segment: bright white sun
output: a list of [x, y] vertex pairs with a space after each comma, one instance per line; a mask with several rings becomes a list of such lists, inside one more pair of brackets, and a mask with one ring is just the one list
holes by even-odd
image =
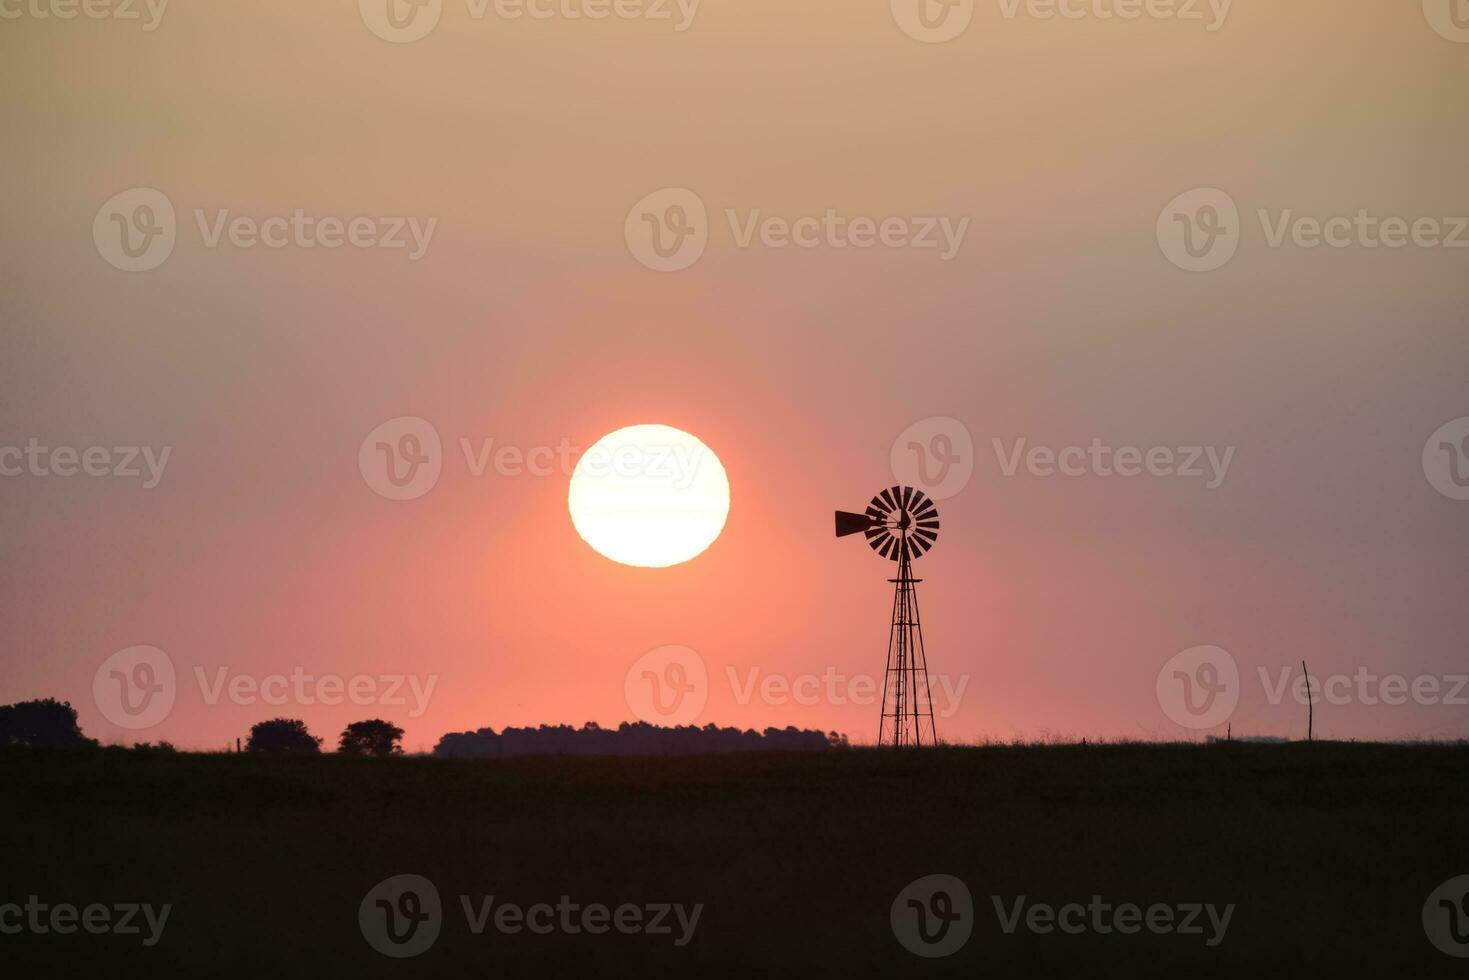
[[582, 538], [601, 554], [623, 564], [646, 567], [664, 567], [685, 562], [700, 554], [719, 536], [726, 522], [730, 501], [727, 475], [717, 456], [694, 435], [668, 426], [651, 424], [626, 427], [604, 436], [580, 457], [570, 481], [568, 504], [574, 526]]

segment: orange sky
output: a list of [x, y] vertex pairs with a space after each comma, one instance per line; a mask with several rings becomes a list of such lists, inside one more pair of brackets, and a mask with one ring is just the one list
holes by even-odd
[[[301, 717], [330, 741], [347, 721], [381, 715], [404, 725], [408, 748], [429, 748], [444, 731], [513, 724], [632, 720], [623, 680], [639, 656], [669, 643], [697, 650], [711, 677], [701, 723], [834, 729], [872, 741], [878, 709], [822, 696], [809, 705], [738, 696], [750, 677], [876, 676], [885, 650], [892, 567], [830, 530], [831, 517], [895, 481], [889, 458], [898, 433], [931, 416], [960, 419], [974, 441], [973, 479], [941, 506], [942, 538], [918, 567], [931, 672], [967, 687], [939, 734], [952, 739], [1064, 736], [1199, 737], [1160, 710], [1154, 680], [1172, 655], [1202, 643], [1228, 649], [1245, 676], [1234, 731], [1301, 735], [1305, 708], [1271, 702], [1259, 677], [1308, 659], [1313, 674], [1464, 674], [1466, 507], [1428, 482], [1419, 456], [1434, 429], [1469, 412], [1466, 254], [1450, 248], [1271, 248], [1258, 215], [1469, 216], [1463, 107], [1469, 48], [1433, 32], [1418, 5], [1234, 4], [1220, 30], [1177, 20], [1044, 20], [980, 3], [966, 32], [940, 45], [905, 36], [886, 4], [704, 0], [687, 31], [649, 20], [504, 20], [447, 0], [434, 31], [405, 45], [376, 38], [351, 4], [168, 5], [154, 31], [127, 22], [17, 18], [0, 26], [6, 72], [0, 242], [0, 445], [172, 447], [161, 481], [23, 474], [0, 478], [1, 702], [51, 695], [73, 702], [89, 735], [218, 748], [270, 715]], [[734, 501], [723, 536], [694, 562], [660, 571], [614, 565], [581, 542], [566, 515], [566, 478], [469, 474], [458, 443], [585, 447], [610, 430], [644, 421], [678, 426], [704, 439], [727, 468]], [[992, 441], [1237, 448], [1225, 481], [1213, 491], [1189, 479], [1004, 475]], [[934, 249], [741, 246], [726, 212], [791, 220], [832, 210], [847, 218], [967, 218], [963, 247], [947, 262]], [[211, 245], [197, 218], [291, 216], [438, 219], [427, 250]], [[435, 678], [427, 706], [208, 703], [195, 674], [220, 670], [258, 681], [276, 674]], [[1167, 201], [1200, 186], [1226, 190], [1242, 215], [1239, 253], [1216, 272], [1185, 273], [1162, 254], [1154, 229]], [[386, 501], [363, 481], [357, 451], [370, 430], [399, 415], [428, 419], [444, 441], [441, 479], [418, 500]], [[638, 264], [623, 234], [629, 208], [659, 188], [690, 188], [708, 209], [708, 248], [689, 269], [658, 273]], [[158, 725], [132, 732], [111, 723], [92, 698], [94, 674], [112, 653], [141, 643], [162, 648], [178, 670], [176, 704]], [[135, 186], [159, 189], [178, 213], [174, 251], [156, 269], [124, 273], [100, 256], [91, 228], [104, 201]], [[1362, 702], [1317, 707], [1317, 732], [1342, 737], [1469, 736], [1465, 705]]]

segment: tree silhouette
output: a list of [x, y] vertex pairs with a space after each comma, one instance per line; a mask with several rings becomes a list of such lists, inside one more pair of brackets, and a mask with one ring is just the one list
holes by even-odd
[[340, 736], [338, 753], [362, 756], [385, 757], [403, 753], [399, 743], [404, 733], [402, 729], [380, 718], [350, 723]]
[[322, 739], [311, 735], [303, 721], [296, 719], [278, 718], [257, 723], [252, 727], [245, 751], [274, 754], [318, 754]]
[[76, 748], [95, 747], [97, 742], [84, 736], [78, 724], [76, 710], [67, 702], [59, 702], [53, 699], [27, 701], [0, 706], [0, 746], [25, 746], [37, 748]]

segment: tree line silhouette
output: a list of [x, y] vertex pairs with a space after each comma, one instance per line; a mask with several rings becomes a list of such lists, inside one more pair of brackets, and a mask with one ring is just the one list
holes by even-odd
[[[531, 755], [674, 755], [763, 750], [818, 751], [847, 745], [846, 735], [793, 728], [766, 728], [761, 732], [712, 725], [661, 727], [642, 722], [624, 723], [613, 729], [589, 722], [579, 729], [566, 725], [495, 729], [483, 728], [471, 732], [445, 733], [432, 751], [435, 756], [451, 758], [497, 757]], [[69, 749], [96, 749], [100, 743], [82, 733], [75, 710], [69, 702], [41, 699], [0, 706], [0, 748]], [[323, 738], [312, 734], [301, 719], [275, 718], [253, 724], [242, 751], [268, 755], [320, 755]], [[383, 758], [402, 755], [403, 729], [380, 718], [350, 723], [338, 736], [337, 754]], [[135, 743], [135, 751], [176, 752], [169, 742]]]
[[775, 749], [791, 751], [823, 750], [847, 744], [844, 735], [788, 727], [783, 729], [767, 728], [762, 732], [718, 727], [714, 725], [661, 727], [641, 722], [620, 724], [615, 730], [590, 722], [579, 729], [566, 725], [519, 728], [508, 727], [498, 734], [489, 727], [470, 732], [444, 734], [433, 750], [433, 755], [447, 757], [483, 757], [546, 754], [577, 755], [619, 754], [632, 755], [694, 754]]
[[[0, 706], [0, 748], [65, 749], [98, 748], [98, 741], [85, 736], [79, 725], [76, 710], [68, 703], [49, 698]], [[243, 751], [267, 754], [318, 754], [323, 739], [310, 733], [304, 721], [297, 719], [276, 718], [254, 724], [243, 747]], [[350, 723], [340, 734], [337, 750], [340, 754], [382, 757], [402, 754], [401, 742], [403, 729], [380, 718]], [[165, 741], [157, 743], [135, 743], [134, 749], [173, 752], [175, 747]]]

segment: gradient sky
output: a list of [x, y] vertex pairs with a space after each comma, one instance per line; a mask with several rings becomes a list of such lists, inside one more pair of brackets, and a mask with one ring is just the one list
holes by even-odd
[[[0, 477], [0, 702], [50, 695], [73, 702], [89, 735], [217, 749], [274, 714], [302, 718], [330, 743], [348, 720], [389, 716], [424, 750], [446, 730], [632, 719], [623, 679], [639, 656], [669, 643], [697, 650], [712, 679], [700, 723], [833, 729], [873, 741], [875, 705], [739, 703], [727, 673], [878, 675], [885, 651], [892, 567], [831, 532], [832, 509], [856, 509], [893, 478], [889, 455], [900, 432], [930, 416], [960, 419], [974, 440], [973, 479], [942, 508], [939, 546], [918, 565], [931, 673], [970, 678], [960, 707], [938, 730], [953, 740], [1065, 737], [1201, 738], [1168, 720], [1154, 690], [1159, 669], [1178, 652], [1204, 643], [1228, 649], [1244, 675], [1234, 734], [1304, 735], [1304, 707], [1269, 703], [1257, 670], [1449, 676], [1469, 672], [1469, 505], [1435, 491], [1420, 460], [1430, 433], [1469, 412], [1469, 250], [1269, 247], [1255, 212], [1448, 218], [1469, 215], [1469, 47], [1432, 31], [1418, 4], [1235, 3], [1221, 30], [1175, 20], [1042, 20], [979, 2], [969, 29], [947, 44], [923, 44], [898, 29], [887, 2], [705, 0], [688, 31], [648, 20], [475, 20], [453, 0], [425, 39], [400, 45], [373, 36], [352, 3], [174, 4], [152, 32], [133, 22], [22, 18], [0, 22], [3, 196], [0, 200], [0, 444], [172, 447], [163, 479]], [[579, 540], [566, 513], [566, 476], [471, 476], [458, 442], [586, 447], [613, 428], [659, 422], [698, 434], [726, 466], [734, 500], [723, 536], [694, 562], [660, 571], [614, 565]], [[438, 218], [430, 249], [416, 262], [400, 250], [206, 247], [192, 211], [261, 217], [306, 213]], [[1222, 487], [1184, 479], [1003, 476], [991, 440], [1237, 448]], [[738, 247], [723, 214], [967, 217], [964, 248], [947, 263], [932, 250]], [[276, 673], [437, 677], [429, 708], [203, 703], [194, 668], [260, 678]], [[1239, 206], [1244, 235], [1233, 261], [1209, 274], [1175, 268], [1154, 238], [1160, 209], [1182, 191], [1223, 188]], [[630, 255], [623, 222], [638, 199], [667, 186], [695, 190], [711, 215], [709, 249], [686, 271], [655, 273]], [[93, 703], [92, 677], [111, 653], [141, 643], [166, 650], [181, 675], [173, 712], [146, 732], [119, 729]], [[444, 440], [443, 476], [422, 498], [393, 502], [374, 493], [358, 469], [358, 446], [377, 425], [401, 415], [429, 419]], [[93, 246], [92, 219], [114, 193], [157, 187], [178, 211], [178, 245], [154, 271], [119, 272]], [[1469, 737], [1469, 706], [1351, 704], [1316, 707], [1318, 737]]]

